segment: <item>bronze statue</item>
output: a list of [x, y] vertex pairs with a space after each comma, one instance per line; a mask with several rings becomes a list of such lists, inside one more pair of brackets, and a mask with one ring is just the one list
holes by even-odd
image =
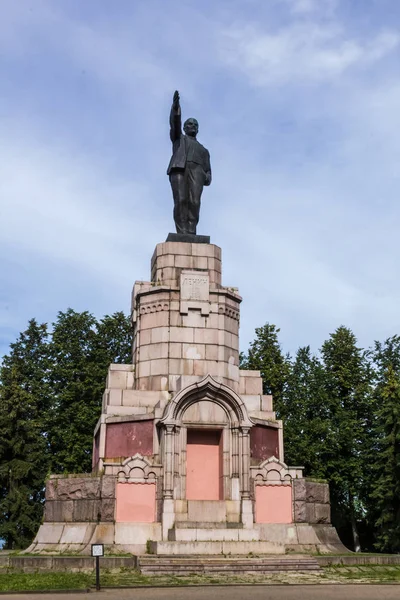
[[199, 129], [197, 120], [193, 118], [186, 119], [183, 127], [184, 133], [182, 135], [181, 120], [181, 109], [179, 99], [179, 92], [175, 90], [170, 116], [170, 136], [173, 147], [173, 154], [168, 167], [167, 173], [169, 177], [174, 200], [174, 218], [177, 234], [196, 234], [196, 228], [199, 218], [201, 197], [204, 185], [208, 186], [211, 182], [211, 175], [210, 156], [208, 150], [199, 143], [196, 138]]

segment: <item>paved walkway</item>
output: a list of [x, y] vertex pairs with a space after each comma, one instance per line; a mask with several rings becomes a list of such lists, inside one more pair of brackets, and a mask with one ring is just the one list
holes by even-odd
[[[106, 590], [97, 592], [74, 594], [57, 594], [50, 596], [56, 600], [82, 600], [86, 598], [103, 600], [207, 600], [214, 598], [221, 600], [242, 600], [251, 597], [251, 600], [367, 600], [400, 600], [400, 585], [361, 585], [354, 585], [272, 586], [251, 586], [168, 588], [160, 588], [121, 590]], [[47, 600], [50, 595], [32, 594], [13, 594], [11, 595], [1, 595], [0, 599], [19, 600]]]

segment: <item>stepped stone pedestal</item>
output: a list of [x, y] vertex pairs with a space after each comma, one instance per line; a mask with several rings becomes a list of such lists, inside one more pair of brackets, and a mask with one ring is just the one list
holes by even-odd
[[52, 475], [47, 483], [44, 521], [29, 551], [73, 551], [90, 552], [90, 543], [103, 542], [109, 550], [162, 554], [282, 554], [288, 551], [345, 551], [331, 523], [328, 485], [303, 479], [302, 467], [285, 465], [282, 422], [276, 419], [271, 396], [264, 394], [260, 372], [239, 370], [239, 323], [241, 298], [236, 288], [222, 285], [221, 249], [213, 244], [169, 241], [156, 246], [151, 262], [151, 281], [135, 282], [132, 295], [133, 353], [130, 365], [110, 364], [99, 420], [94, 432], [93, 455], [93, 473], [89, 475]]

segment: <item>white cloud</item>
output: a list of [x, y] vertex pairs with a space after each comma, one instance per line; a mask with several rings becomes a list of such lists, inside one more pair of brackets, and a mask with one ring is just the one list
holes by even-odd
[[276, 32], [267, 32], [253, 26], [236, 27], [226, 31], [221, 47], [221, 57], [224, 62], [249, 77], [252, 83], [258, 86], [270, 86], [289, 83], [295, 84], [303, 82], [316, 83], [333, 80], [352, 68], [368, 66], [381, 59], [399, 46], [400, 35], [393, 31], [384, 31], [365, 41], [348, 37], [342, 27], [337, 23], [332, 22], [325, 24], [311, 21], [302, 23], [295, 22], [285, 26]]
[[327, 16], [333, 13], [337, 5], [338, 0], [281, 0], [289, 9], [294, 15], [307, 15], [311, 13], [315, 13], [319, 12]]

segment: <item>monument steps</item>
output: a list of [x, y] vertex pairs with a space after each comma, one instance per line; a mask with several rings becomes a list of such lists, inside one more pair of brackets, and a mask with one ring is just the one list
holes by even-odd
[[266, 558], [253, 557], [249, 558], [222, 558], [215, 556], [190, 558], [182, 556], [173, 558], [165, 556], [150, 557], [141, 555], [138, 559], [138, 566], [142, 574], [151, 575], [171, 574], [181, 576], [192, 574], [224, 574], [228, 575], [237, 574], [265, 574], [281, 572], [316, 572], [321, 569], [315, 557], [306, 556], [273, 556]]
[[205, 555], [247, 555], [251, 553], [258, 555], [261, 554], [285, 554], [285, 548], [284, 544], [266, 541], [259, 541], [255, 540], [249, 541], [227, 541], [222, 540], [218, 541], [154, 541], [150, 542], [150, 553], [156, 555], [182, 556], [189, 555], [196, 555], [200, 556]]
[[243, 529], [243, 524], [238, 522], [214, 522], [192, 521], [183, 521], [175, 520], [175, 529]]
[[170, 529], [168, 533], [168, 541], [185, 541], [192, 542], [196, 541], [200, 542], [205, 541], [234, 541], [238, 542], [245, 541], [259, 541], [260, 535], [259, 530], [251, 530], [240, 528], [215, 528], [196, 527], [192, 528], [180, 528]]

